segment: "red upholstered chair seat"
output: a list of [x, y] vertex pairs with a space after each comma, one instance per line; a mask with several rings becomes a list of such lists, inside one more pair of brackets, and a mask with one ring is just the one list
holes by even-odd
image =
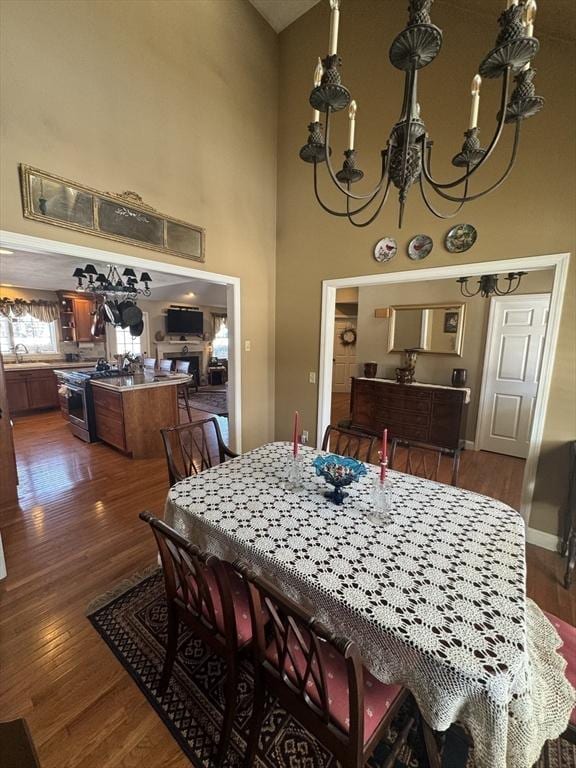
[[[321, 643], [320, 648], [322, 663], [326, 677], [326, 688], [330, 714], [333, 721], [344, 733], [349, 733], [349, 700], [348, 679], [345, 660], [338, 652], [326, 643]], [[368, 742], [377, 727], [402, 691], [401, 685], [385, 685], [364, 669], [364, 743]], [[290, 653], [286, 655], [283, 671], [287, 678], [296, 685], [298, 674], [301, 680], [306, 671], [305, 657], [297, 640], [293, 638], [289, 643]], [[306, 687], [309, 698], [316, 706], [321, 706], [319, 690], [311, 675]], [[278, 670], [279, 664], [276, 645], [273, 641], [268, 647], [266, 653], [267, 660]], [[314, 673], [319, 674], [318, 664], [314, 662]]]
[[[228, 573], [235, 616], [238, 642], [238, 647], [243, 647], [252, 640], [252, 626], [248, 593], [244, 582], [229, 565], [225, 563]], [[210, 592], [217, 627], [222, 635], [225, 631], [221, 599], [213, 569], [206, 568], [203, 572], [204, 578]], [[192, 578], [188, 578], [189, 589], [197, 595], [198, 583]], [[207, 607], [204, 601], [204, 618], [210, 622], [210, 618]], [[176, 591], [181, 599], [183, 594], [181, 586]], [[193, 613], [197, 613], [190, 603], [186, 606]]]
[[[566, 675], [572, 686], [576, 688], [576, 628], [558, 618], [550, 613], [546, 613], [546, 615], [555, 628], [563, 642], [563, 646], [558, 650], [567, 662]], [[574, 708], [571, 715], [570, 724], [576, 726], [576, 708]]]

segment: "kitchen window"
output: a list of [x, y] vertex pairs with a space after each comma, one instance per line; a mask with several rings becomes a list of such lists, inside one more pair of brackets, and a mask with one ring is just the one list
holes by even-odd
[[36, 319], [29, 315], [23, 315], [18, 317], [0, 317], [0, 352], [5, 353], [12, 353], [14, 347], [19, 344], [23, 344], [30, 354], [58, 353], [58, 339], [56, 327], [56, 321], [47, 322]]
[[215, 334], [212, 343], [212, 355], [217, 358], [227, 360], [228, 358], [228, 329], [226, 317], [219, 318], [215, 318]]
[[148, 352], [149, 345], [148, 338], [148, 312], [142, 312], [142, 319], [144, 323], [144, 327], [142, 335], [137, 337], [132, 337], [129, 327], [124, 329], [120, 327], [115, 327], [107, 324], [106, 332], [109, 349], [112, 356], [119, 354], [124, 355], [131, 353], [135, 355], [146, 356]]

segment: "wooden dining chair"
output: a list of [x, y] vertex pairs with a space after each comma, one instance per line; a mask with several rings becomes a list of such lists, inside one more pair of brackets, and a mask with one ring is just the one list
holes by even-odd
[[158, 690], [160, 697], [166, 693], [177, 655], [180, 624], [185, 625], [213, 651], [226, 661], [227, 669], [225, 692], [225, 709], [215, 765], [222, 766], [225, 760], [238, 699], [239, 668], [242, 655], [246, 653], [252, 641], [252, 626], [247, 588], [245, 583], [229, 564], [222, 561], [215, 556], [202, 552], [165, 523], [148, 512], [141, 512], [139, 517], [151, 526], [157, 544], [162, 565], [168, 609], [166, 654]]
[[223, 462], [228, 458], [234, 458], [238, 455], [231, 451], [224, 442], [218, 422], [215, 416], [172, 427], [161, 430], [166, 456], [170, 482], [171, 486], [183, 479]]
[[[410, 694], [399, 685], [385, 685], [372, 676], [363, 666], [357, 645], [352, 641], [333, 636], [300, 607], [278, 591], [274, 586], [253, 574], [247, 565], [240, 565], [239, 569], [248, 583], [254, 640], [253, 644], [255, 677], [254, 701], [244, 765], [248, 768], [254, 765], [261, 727], [263, 722], [267, 692], [278, 699], [282, 707], [294, 716], [334, 757], [343, 768], [361, 768], [377, 746]], [[410, 732], [417, 724], [418, 714], [416, 708], [407, 706], [407, 712], [389, 756], [382, 768], [392, 768]], [[264, 615], [269, 618], [269, 632], [265, 631]]]
[[362, 461], [369, 462], [376, 457], [375, 453], [376, 439], [374, 436], [330, 425], [325, 431], [322, 443], [322, 450], [327, 451], [343, 456], [347, 456]]
[[143, 363], [143, 365], [144, 369], [149, 370], [155, 370], [156, 368], [156, 359], [154, 358], [144, 358]]
[[440, 482], [440, 473], [443, 457], [452, 459], [451, 485], [458, 486], [460, 451], [442, 448], [422, 443], [403, 440], [395, 437], [391, 442], [391, 448], [389, 464], [390, 468], [409, 474]]
[[[556, 630], [562, 641], [562, 645], [557, 651], [563, 656], [567, 663], [565, 674], [572, 686], [576, 688], [576, 628], [552, 614], [545, 612], [545, 614]], [[567, 729], [561, 737], [576, 745], [576, 706], [572, 711], [569, 724]]]

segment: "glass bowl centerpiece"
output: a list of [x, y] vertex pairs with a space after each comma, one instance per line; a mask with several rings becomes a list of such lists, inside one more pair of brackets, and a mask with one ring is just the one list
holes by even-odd
[[349, 495], [341, 490], [367, 473], [366, 467], [362, 462], [352, 458], [331, 454], [317, 456], [313, 463], [317, 475], [323, 477], [328, 484], [334, 486], [334, 490], [326, 493], [326, 497], [334, 503], [339, 505], [343, 503], [344, 498]]

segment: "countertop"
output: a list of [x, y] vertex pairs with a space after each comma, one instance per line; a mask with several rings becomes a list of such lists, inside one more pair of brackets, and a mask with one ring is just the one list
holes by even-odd
[[99, 387], [122, 393], [126, 391], [163, 386], [172, 386], [184, 383], [192, 380], [192, 377], [185, 374], [174, 373], [168, 374], [154, 373], [146, 373], [126, 376], [122, 376], [106, 379], [97, 379], [90, 382], [93, 387]]
[[69, 362], [55, 361], [45, 362], [41, 361], [18, 363], [4, 363], [4, 371], [23, 371], [39, 369], [84, 369], [82, 370], [95, 368], [96, 364], [96, 360], [92, 361], [83, 361]]

